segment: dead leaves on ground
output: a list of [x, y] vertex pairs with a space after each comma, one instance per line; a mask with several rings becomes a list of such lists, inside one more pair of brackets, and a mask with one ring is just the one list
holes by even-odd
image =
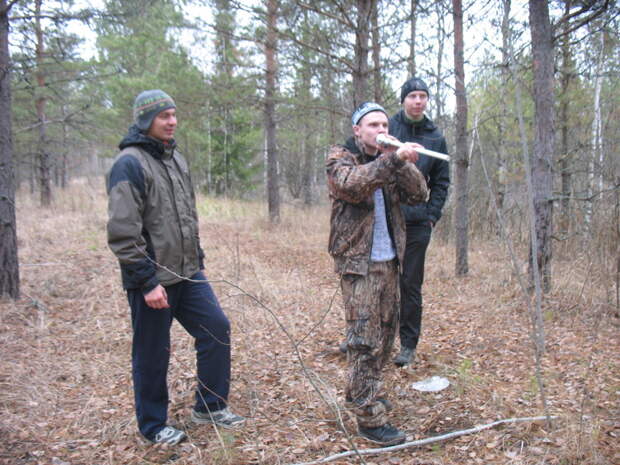
[[[20, 252], [24, 298], [18, 302], [2, 301], [0, 313], [0, 344], [4, 360], [0, 368], [2, 419], [0, 423], [0, 464], [283, 464], [309, 461], [351, 449], [350, 439], [361, 449], [373, 446], [354, 436], [355, 420], [342, 404], [346, 362], [336, 349], [344, 333], [338, 282], [326, 251], [328, 206], [314, 208], [311, 212], [286, 208], [281, 226], [269, 227], [258, 212], [243, 217], [206, 215], [201, 222], [202, 238], [207, 254], [207, 273], [233, 326], [233, 374], [231, 406], [249, 418], [246, 427], [234, 432], [189, 424], [188, 414], [193, 402], [194, 360], [192, 341], [177, 324], [173, 328], [173, 353], [169, 375], [171, 423], [188, 430], [190, 441], [175, 448], [146, 445], [136, 433], [131, 386], [129, 316], [116, 265], [104, 242], [105, 200], [101, 192], [80, 209], [58, 209], [51, 215], [35, 207], [18, 209]], [[452, 276], [452, 247], [435, 239], [429, 250], [425, 289], [423, 335], [416, 366], [400, 370], [390, 366], [385, 373], [385, 391], [396, 407], [389, 415], [393, 424], [407, 432], [410, 439], [419, 439], [505, 418], [541, 414], [540, 399], [534, 375], [534, 360], [523, 299], [500, 248], [486, 246], [471, 254], [470, 275], [460, 280]], [[364, 458], [370, 464], [618, 464], [619, 407], [618, 321], [600, 305], [605, 293], [588, 286], [588, 293], [559, 286], [546, 301], [547, 352], [542, 367], [551, 412], [562, 417], [549, 428], [543, 424], [510, 425], [411, 450]], [[420, 393], [410, 388], [413, 382], [434, 375], [446, 376], [452, 385], [440, 393]], [[579, 267], [581, 263], [558, 260], [556, 272]], [[597, 279], [592, 266], [584, 279]], [[340, 415], [349, 437], [337, 426]], [[353, 458], [332, 463], [355, 463]], [[263, 207], [243, 211], [261, 212]]]

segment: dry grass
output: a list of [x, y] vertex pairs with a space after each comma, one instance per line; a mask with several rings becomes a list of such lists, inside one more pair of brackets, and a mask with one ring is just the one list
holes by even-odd
[[[19, 302], [0, 301], [1, 393], [0, 464], [283, 464], [308, 461], [350, 448], [345, 434], [337, 429], [334, 412], [323, 399], [342, 404], [345, 360], [336, 352], [343, 330], [338, 283], [327, 254], [328, 206], [304, 210], [284, 205], [281, 226], [268, 225], [265, 204], [213, 199], [200, 200], [202, 241], [207, 255], [207, 273], [233, 326], [233, 408], [250, 418], [245, 428], [230, 433], [187, 423], [194, 381], [192, 340], [175, 324], [169, 382], [171, 395], [170, 421], [186, 429], [191, 440], [175, 449], [143, 445], [136, 432], [130, 374], [130, 330], [128, 310], [115, 260], [105, 245], [106, 206], [102, 186], [96, 181], [58, 194], [54, 208], [44, 211], [27, 195], [18, 196], [19, 249], [24, 297]], [[390, 420], [417, 439], [503, 418], [541, 414], [523, 298], [501, 244], [486, 243], [470, 252], [470, 275], [459, 280], [453, 276], [453, 247], [436, 239], [428, 252], [424, 329], [418, 365], [410, 369], [386, 369], [386, 392], [396, 405]], [[620, 462], [618, 449], [619, 419], [618, 320], [609, 309], [603, 271], [585, 255], [557, 260], [555, 288], [545, 303], [547, 342], [544, 370], [551, 412], [561, 417], [550, 429], [543, 424], [510, 425], [439, 444], [366, 459], [366, 463], [413, 464], [578, 464], [609, 465]], [[439, 394], [419, 393], [409, 388], [412, 382], [437, 374], [449, 377], [452, 386]], [[344, 424], [350, 432], [355, 431], [352, 416], [343, 410]], [[297, 342], [306, 372], [302, 368], [288, 336]], [[371, 446], [362, 440], [353, 438], [360, 449]], [[352, 459], [334, 463], [355, 463]]]

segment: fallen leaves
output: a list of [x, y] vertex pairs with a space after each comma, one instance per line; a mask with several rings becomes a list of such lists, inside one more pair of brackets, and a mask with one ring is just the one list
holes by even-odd
[[[144, 444], [136, 432], [131, 381], [129, 313], [115, 262], [104, 242], [105, 204], [102, 190], [84, 211], [56, 211], [54, 215], [40, 215], [36, 207], [19, 210], [20, 260], [34, 264], [44, 253], [45, 261], [63, 266], [23, 270], [23, 290], [45, 305], [45, 311], [27, 299], [16, 303], [0, 301], [1, 392], [0, 465], [104, 463], [139, 465], [149, 463], [202, 464], [285, 464], [311, 460], [351, 449], [350, 439], [361, 448], [372, 446], [355, 436], [355, 418], [344, 408], [343, 389], [347, 371], [345, 358], [336, 351], [344, 330], [339, 285], [326, 251], [328, 207], [317, 207], [310, 213], [289, 208], [283, 212], [284, 224], [272, 228], [262, 220], [260, 207], [244, 216], [202, 218], [202, 241], [208, 249], [207, 272], [232, 323], [233, 351], [231, 406], [249, 418], [246, 427], [227, 436], [208, 427], [196, 427], [186, 419], [193, 402], [194, 358], [192, 341], [178, 325], [173, 325], [173, 349], [169, 374], [170, 396], [170, 421], [188, 431], [191, 440], [175, 449]], [[540, 414], [540, 403], [533, 379], [533, 356], [518, 286], [510, 278], [510, 268], [497, 248], [478, 243], [479, 252], [472, 257], [472, 275], [463, 280], [451, 277], [452, 245], [434, 240], [427, 259], [423, 332], [416, 365], [406, 369], [386, 368], [384, 390], [395, 406], [389, 420], [415, 440], [503, 418]], [[619, 383], [617, 330], [609, 314], [594, 313], [568, 286], [556, 290], [550, 301], [554, 309], [574, 307], [574, 313], [547, 321], [548, 354], [543, 363], [551, 410], [563, 417], [549, 430], [533, 425], [512, 425], [428, 447], [365, 459], [367, 464], [417, 465], [498, 463], [541, 464], [614, 463], [619, 432], [612, 419], [619, 417], [616, 387]], [[409, 388], [412, 383], [434, 375], [448, 377], [452, 386], [439, 393], [418, 393]], [[231, 281], [269, 307], [273, 316], [239, 290], [217, 280]], [[339, 429], [335, 408], [343, 420], [347, 435]], [[565, 262], [558, 267], [576, 268], [579, 262]], [[289, 336], [297, 343], [303, 369]], [[45, 237], [45, 249], [37, 241]]]

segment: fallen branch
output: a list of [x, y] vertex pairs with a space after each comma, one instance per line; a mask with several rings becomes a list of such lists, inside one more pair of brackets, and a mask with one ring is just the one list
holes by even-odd
[[[540, 421], [547, 420], [548, 416], [539, 416], [537, 417], [530, 417], [512, 418], [500, 420], [484, 425], [479, 425], [469, 429], [456, 431], [449, 433], [416, 441], [406, 442], [402, 444], [388, 447], [369, 449], [359, 449], [355, 451], [347, 451], [330, 456], [311, 462], [296, 463], [291, 465], [313, 465], [325, 463], [353, 455], [373, 455], [396, 451], [412, 447], [420, 446], [436, 442], [444, 441], [452, 438], [475, 433], [503, 424], [510, 423]], [[558, 417], [550, 417], [554, 419]]]

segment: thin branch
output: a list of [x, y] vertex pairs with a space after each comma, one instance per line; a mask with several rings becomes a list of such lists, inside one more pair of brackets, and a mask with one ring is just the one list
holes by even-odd
[[334, 20], [341, 24], [353, 29], [356, 28], [354, 24], [349, 18], [345, 11], [340, 4], [337, 5], [343, 16], [335, 15], [320, 9], [312, 5], [302, 2], [298, 1], [296, 4], [303, 8]]
[[[581, 9], [572, 13], [569, 13], [561, 17], [552, 27], [557, 28], [574, 18], [581, 15], [590, 9], [588, 5], [584, 5]], [[593, 19], [603, 13], [608, 8], [609, 4], [609, 0], [606, 0], [604, 5], [599, 9], [593, 13], [586, 17], [577, 24], [582, 25]], [[563, 33], [566, 34], [567, 32]]]
[[290, 465], [315, 465], [329, 462], [354, 455], [374, 455], [402, 450], [407, 448], [416, 447], [437, 442], [448, 440], [457, 437], [477, 433], [503, 424], [523, 422], [529, 422], [546, 420], [548, 416], [539, 416], [537, 417], [526, 417], [503, 419], [488, 424], [480, 425], [468, 429], [456, 431], [437, 436], [404, 443], [399, 445], [381, 448], [369, 449], [362, 449], [355, 451], [347, 451], [323, 458], [315, 461], [296, 463]]

